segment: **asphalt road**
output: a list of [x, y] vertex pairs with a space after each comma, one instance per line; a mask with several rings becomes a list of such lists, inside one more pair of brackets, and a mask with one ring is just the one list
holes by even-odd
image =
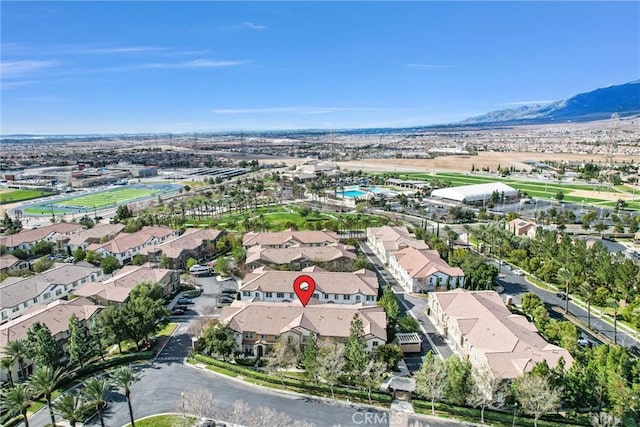
[[[526, 293], [531, 292], [537, 295], [548, 305], [560, 307], [564, 309], [565, 305], [565, 301], [556, 296], [554, 292], [543, 290], [527, 282], [524, 276], [518, 276], [503, 266], [502, 271], [506, 276], [498, 280], [505, 290], [503, 295], [507, 295], [512, 296], [514, 304], [520, 304], [520, 298]], [[591, 330], [595, 329], [609, 338], [613, 341], [614, 335], [614, 329], [612, 325], [600, 319], [598, 309], [591, 309]], [[588, 321], [588, 311], [577, 306], [570, 300], [569, 305], [569, 312], [583, 322], [586, 328]], [[618, 328], [617, 337], [617, 343], [624, 346], [640, 345], [640, 341], [624, 332]]]

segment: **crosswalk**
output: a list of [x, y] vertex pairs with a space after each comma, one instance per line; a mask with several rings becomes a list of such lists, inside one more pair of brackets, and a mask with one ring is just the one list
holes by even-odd
[[166, 357], [159, 357], [154, 360], [157, 362], [178, 361], [182, 362], [184, 359], [184, 357], [168, 356]]

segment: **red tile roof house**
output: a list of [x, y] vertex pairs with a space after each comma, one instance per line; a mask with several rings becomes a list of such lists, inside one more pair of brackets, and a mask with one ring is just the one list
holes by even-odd
[[252, 246], [247, 250], [246, 255], [245, 264], [252, 270], [262, 266], [277, 265], [289, 265], [293, 270], [297, 270], [322, 263], [336, 267], [342, 264], [353, 262], [357, 259], [356, 254], [352, 251], [352, 247], [339, 243], [332, 243], [324, 246], [293, 246], [286, 248], [272, 248], [259, 245]]
[[175, 269], [186, 269], [186, 263], [189, 258], [193, 258], [199, 261], [215, 256], [216, 252], [216, 244], [219, 239], [226, 234], [224, 231], [211, 229], [202, 229], [193, 228], [185, 230], [183, 234], [165, 241], [165, 242], [155, 246], [145, 247], [140, 253], [147, 256], [150, 262], [159, 263], [164, 254], [168, 262], [167, 267]]
[[459, 267], [452, 267], [440, 257], [437, 250], [419, 250], [412, 247], [409, 247], [392, 253], [389, 262], [389, 270], [403, 288], [409, 292], [423, 292], [439, 290], [444, 290], [449, 284], [449, 289], [456, 287], [463, 287], [465, 278], [464, 273]]
[[556, 367], [562, 357], [565, 363], [565, 369], [570, 369], [573, 359], [569, 352], [563, 348], [549, 343], [539, 335], [535, 325], [527, 320], [524, 316], [512, 314], [501, 300], [500, 295], [493, 291], [467, 291], [460, 288], [447, 292], [434, 292], [428, 294], [428, 314], [438, 330], [453, 346], [456, 352], [464, 356], [468, 356], [471, 363], [476, 369], [488, 369], [497, 379], [508, 380], [517, 378], [531, 371], [536, 364], [545, 360], [550, 368]]
[[43, 240], [48, 241], [54, 241], [54, 237], [58, 235], [65, 235], [70, 236], [85, 229], [81, 224], [73, 223], [57, 223], [38, 228], [24, 230], [16, 234], [5, 236], [0, 236], [0, 246], [4, 246], [9, 253], [17, 249], [21, 249], [28, 252], [33, 245], [38, 242]]
[[69, 236], [58, 236], [57, 238], [63, 246], [68, 248], [67, 253], [72, 254], [76, 249], [81, 248], [85, 251], [91, 243], [98, 244], [105, 238], [111, 240], [126, 227], [122, 224], [99, 224], [89, 229], [84, 230]]
[[297, 301], [297, 297], [293, 291], [293, 282], [302, 273], [309, 275], [315, 282], [315, 291], [311, 297], [321, 303], [344, 304], [354, 304], [361, 303], [365, 305], [375, 305], [379, 291], [379, 286], [377, 276], [374, 272], [364, 269], [352, 273], [336, 272], [329, 272], [316, 267], [311, 267], [304, 269], [300, 272], [294, 271], [282, 271], [272, 270], [262, 267], [246, 275], [239, 290], [242, 301], [257, 301], [288, 302]]
[[323, 246], [339, 242], [339, 238], [335, 232], [323, 230], [321, 231], [302, 231], [287, 230], [279, 232], [268, 232], [262, 233], [254, 232], [246, 233], [243, 238], [243, 247], [248, 248], [255, 245], [261, 245], [262, 247], [277, 248], [285, 248], [293, 246]]
[[102, 305], [114, 305], [118, 306], [126, 302], [132, 289], [139, 283], [145, 281], [157, 282], [163, 287], [165, 296], [171, 295], [179, 289], [180, 285], [180, 276], [179, 271], [166, 269], [154, 268], [147, 266], [125, 266], [117, 272], [115, 276], [101, 282], [96, 282], [86, 283], [74, 291], [75, 295], [86, 297], [95, 302]]
[[[68, 328], [69, 320], [73, 314], [88, 327], [95, 316], [102, 309], [85, 298], [77, 298], [71, 301], [59, 300], [33, 308], [30, 312], [0, 326], [0, 359], [5, 357], [5, 351], [9, 342], [19, 339], [26, 339], [27, 332], [31, 326], [37, 322], [44, 324], [48, 327], [54, 337], [66, 351], [66, 343], [69, 337]], [[15, 381], [21, 379], [18, 374], [19, 368], [17, 363], [12, 368], [12, 377]], [[34, 369], [33, 363], [29, 360], [25, 360], [25, 369], [29, 375]], [[8, 381], [7, 373], [4, 369], [0, 371], [0, 382]]]
[[355, 314], [362, 319], [367, 347], [370, 352], [375, 352], [379, 346], [385, 344], [387, 339], [386, 326], [386, 316], [383, 308], [376, 306], [321, 304], [309, 303], [305, 308], [298, 302], [287, 303], [234, 301], [231, 305], [223, 308], [220, 317], [221, 322], [228, 325], [235, 333], [235, 341], [236, 351], [249, 355], [261, 357], [270, 346], [274, 345], [280, 336], [290, 337], [294, 344], [304, 346], [307, 338], [313, 331], [320, 340], [333, 339], [342, 343], [349, 335], [351, 322]]
[[21, 260], [10, 254], [5, 254], [0, 257], [0, 272], [13, 273], [29, 270], [29, 261]]
[[366, 229], [367, 235], [367, 244], [373, 251], [384, 263], [388, 265], [391, 253], [407, 247], [412, 247], [418, 249], [430, 249], [424, 241], [416, 239], [414, 235], [404, 226], [400, 227], [383, 226], [381, 227], [371, 227]]
[[30, 307], [37, 304], [46, 304], [64, 297], [74, 292], [76, 288], [85, 283], [101, 280], [103, 276], [102, 269], [87, 263], [78, 263], [76, 264], [56, 264], [50, 269], [42, 273], [27, 277], [9, 277], [0, 283], [0, 323], [14, 319], [27, 312]]
[[149, 227], [145, 226], [140, 230], [131, 234], [123, 233], [117, 236], [112, 240], [103, 244], [90, 244], [87, 249], [95, 251], [103, 256], [114, 256], [121, 265], [130, 263], [133, 257], [138, 254], [145, 248], [152, 246], [156, 246], [166, 241], [179, 235], [179, 231], [166, 227]]

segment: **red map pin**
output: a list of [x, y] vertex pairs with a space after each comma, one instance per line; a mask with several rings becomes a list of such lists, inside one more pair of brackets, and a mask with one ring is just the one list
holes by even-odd
[[302, 275], [297, 277], [294, 281], [293, 286], [294, 291], [298, 297], [304, 307], [309, 301], [315, 290], [315, 282], [310, 276], [306, 275]]

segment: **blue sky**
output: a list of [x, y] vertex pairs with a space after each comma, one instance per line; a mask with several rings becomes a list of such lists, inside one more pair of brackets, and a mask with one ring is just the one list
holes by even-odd
[[640, 2], [404, 2], [317, 2], [232, 2], [1, 2], [2, 118], [0, 132], [61, 134], [84, 133], [176, 132], [309, 128], [395, 127], [446, 123], [516, 105], [556, 100], [601, 87], [640, 78]]

